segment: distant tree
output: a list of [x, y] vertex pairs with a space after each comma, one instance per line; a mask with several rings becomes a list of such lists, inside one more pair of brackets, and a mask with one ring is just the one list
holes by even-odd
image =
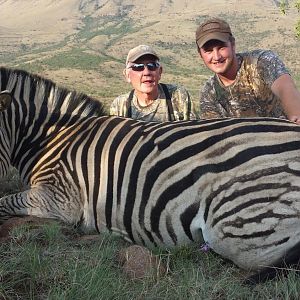
[[[281, 0], [279, 5], [280, 7], [280, 11], [284, 14], [286, 14], [289, 9], [290, 9], [290, 5], [288, 0]], [[295, 31], [296, 35], [300, 40], [300, 18], [298, 18], [297, 22], [296, 20]], [[300, 14], [300, 0], [294, 0], [293, 3], [293, 4], [296, 9], [298, 13], [299, 16]]]

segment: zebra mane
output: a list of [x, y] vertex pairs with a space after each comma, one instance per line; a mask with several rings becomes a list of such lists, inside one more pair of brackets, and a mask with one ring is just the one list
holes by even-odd
[[[35, 101], [35, 107], [41, 107], [47, 104], [47, 108], [53, 112], [61, 113], [71, 115], [80, 111], [80, 115], [85, 116], [103, 116], [107, 114], [103, 105], [100, 101], [85, 94], [74, 90], [72, 91], [64, 87], [60, 86], [51, 80], [35, 74], [30, 73], [24, 70], [5, 68], [7, 67], [0, 67], [0, 86], [1, 90], [8, 90], [16, 97], [19, 93], [20, 90], [23, 94], [27, 93], [29, 101]], [[36, 93], [38, 93], [39, 97], [35, 97]], [[25, 99], [24, 95], [21, 99]]]

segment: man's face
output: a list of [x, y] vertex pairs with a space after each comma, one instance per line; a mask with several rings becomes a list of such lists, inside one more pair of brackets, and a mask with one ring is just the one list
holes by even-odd
[[232, 68], [235, 55], [235, 45], [230, 42], [224, 42], [217, 40], [210, 40], [200, 48], [200, 54], [205, 64], [210, 70], [219, 75], [222, 75], [226, 77], [226, 74], [231, 73], [231, 68]]
[[145, 55], [136, 60], [134, 63], [129, 63], [126, 68], [124, 73], [126, 78], [127, 82], [131, 83], [132, 87], [139, 93], [144, 93], [148, 94], [157, 93], [158, 89], [158, 84], [161, 77], [162, 67], [160, 66], [152, 68], [150, 66], [150, 70], [147, 66], [144, 66], [143, 70], [135, 70], [135, 66], [139, 64], [145, 64], [143, 65], [151, 64], [151, 66], [157, 62], [157, 60], [154, 56], [150, 55]]

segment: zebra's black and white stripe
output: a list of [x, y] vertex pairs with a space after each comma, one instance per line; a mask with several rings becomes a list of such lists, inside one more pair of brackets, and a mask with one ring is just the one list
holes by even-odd
[[1, 127], [0, 144], [1, 174], [10, 163], [18, 169], [24, 182], [29, 187], [26, 191], [0, 199], [0, 216], [2, 220], [14, 215], [33, 215], [41, 217], [56, 218], [71, 223], [81, 222], [86, 229], [102, 231], [108, 229], [120, 234], [129, 240], [150, 247], [154, 246], [171, 247], [205, 240], [215, 252], [229, 259], [242, 268], [256, 270], [262, 269], [267, 266], [279, 265], [286, 256], [291, 261], [298, 261], [300, 236], [300, 126], [284, 120], [259, 118], [247, 119], [219, 119], [165, 123], [145, 123], [117, 117], [95, 116], [102, 113], [102, 106], [87, 98], [58, 87], [52, 82], [24, 72], [2, 68], [0, 72], [1, 90], [9, 90], [13, 97], [11, 104], [1, 113], [0, 120]]

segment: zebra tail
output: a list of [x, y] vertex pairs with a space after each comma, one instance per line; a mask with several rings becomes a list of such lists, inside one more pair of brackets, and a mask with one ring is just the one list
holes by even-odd
[[254, 285], [260, 283], [262, 283], [275, 278], [279, 275], [283, 276], [287, 276], [288, 272], [292, 269], [298, 271], [300, 270], [300, 242], [299, 242], [294, 246], [276, 263], [272, 267], [267, 267], [256, 273], [250, 276], [243, 281], [243, 284], [250, 285]]

